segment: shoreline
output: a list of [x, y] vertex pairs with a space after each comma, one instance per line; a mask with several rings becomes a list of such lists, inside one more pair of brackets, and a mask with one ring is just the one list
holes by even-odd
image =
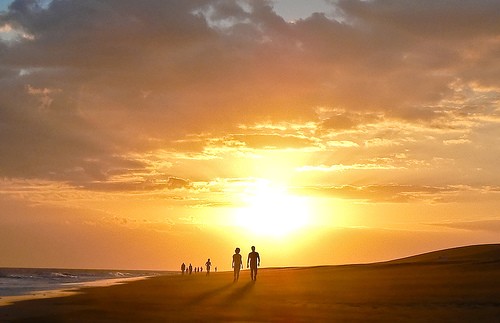
[[130, 277], [106, 279], [102, 279], [93, 281], [70, 283], [63, 284], [63, 287], [53, 289], [34, 291], [21, 295], [14, 295], [0, 296], [0, 307], [10, 306], [18, 302], [63, 297], [75, 295], [80, 293], [87, 288], [98, 288], [129, 283], [129, 282], [147, 279], [156, 276], [139, 276], [137, 277]]

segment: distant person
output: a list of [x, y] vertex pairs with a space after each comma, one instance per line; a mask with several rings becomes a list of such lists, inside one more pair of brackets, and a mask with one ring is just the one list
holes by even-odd
[[216, 274], [217, 272], [217, 268], [216, 266], [214, 271], [215, 271]]
[[242, 269], [243, 268], [242, 257], [240, 253], [240, 248], [236, 248], [235, 250], [235, 254], [233, 255], [232, 262], [232, 268], [234, 268], [234, 282], [237, 282], [239, 279], [240, 269]]
[[181, 268], [181, 269], [183, 276], [186, 268], [186, 267], [185, 263], [182, 263]]
[[189, 273], [191, 276], [193, 269], [192, 264], [189, 264], [188, 271], [189, 269]]
[[208, 276], [210, 274], [210, 270], [212, 263], [211, 265], [210, 257], [205, 264], [206, 268], [206, 272], [207, 270], [206, 275]]
[[260, 266], [260, 258], [259, 253], [255, 251], [255, 245], [251, 247], [252, 252], [249, 253], [247, 260], [247, 269], [250, 265], [251, 280], [256, 281], [257, 271], [258, 266]]

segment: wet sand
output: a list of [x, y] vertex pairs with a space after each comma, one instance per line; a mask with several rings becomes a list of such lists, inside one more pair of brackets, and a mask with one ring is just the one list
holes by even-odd
[[204, 274], [163, 276], [106, 287], [83, 288], [77, 295], [19, 302], [13, 305], [0, 308], [0, 322], [272, 322], [500, 322], [500, 244], [457, 249], [447, 254], [439, 253], [392, 262], [375, 264], [297, 268], [259, 269], [257, 282], [252, 282], [248, 271], [242, 271], [239, 282], [233, 284], [231, 272], [212, 273], [208, 278]]

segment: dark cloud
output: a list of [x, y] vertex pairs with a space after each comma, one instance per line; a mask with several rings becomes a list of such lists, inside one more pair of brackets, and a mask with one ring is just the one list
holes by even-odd
[[325, 121], [323, 122], [323, 126], [327, 128], [334, 129], [349, 129], [354, 128], [357, 124], [356, 120], [350, 117], [345, 115], [339, 114], [340, 115], [333, 116], [329, 118]]
[[169, 177], [166, 182], [166, 186], [170, 189], [177, 189], [184, 188], [188, 188], [191, 186], [190, 182], [184, 179], [180, 178], [173, 177]]
[[[160, 176], [154, 177], [150, 175], [137, 175], [132, 179], [111, 180], [107, 181], [105, 177], [102, 181], [95, 181], [84, 184], [81, 188], [104, 192], [108, 191], [113, 192], [141, 192], [145, 191], [150, 192], [159, 192], [167, 190], [187, 189], [191, 189], [192, 185], [189, 180], [171, 176], [164, 178]], [[181, 199], [181, 196], [171, 196], [168, 198], [177, 199]], [[132, 171], [128, 170], [129, 172], [123, 172], [124, 174], [128, 174]]]
[[499, 29], [498, 13], [500, 8], [500, 4], [496, 1], [487, 0], [483, 1], [477, 1], [469, 0], [457, 2], [452, 0], [427, 1], [395, 0], [373, 1], [356, 1], [342, 0], [338, 2], [341, 9], [350, 17], [354, 18], [356, 23], [365, 24], [371, 27], [387, 28], [428, 38], [434, 38], [442, 40], [463, 40], [464, 36], [468, 38], [486, 35], [495, 35]]
[[[465, 86], [499, 86], [500, 70], [498, 63], [500, 23], [498, 17], [499, 5], [497, 1], [374, 1], [339, 1], [332, 4], [343, 18], [335, 20], [318, 13], [294, 23], [287, 23], [273, 11], [270, 0], [237, 2], [216, 0], [174, 1], [129, 1], [53, 0], [47, 7], [34, 0], [16, 0], [0, 16], [0, 26], [8, 25], [18, 33], [18, 40], [0, 41], [0, 156], [0, 176], [37, 178], [60, 180], [83, 186], [110, 180], [114, 173], [146, 168], [146, 162], [131, 158], [130, 154], [161, 148], [177, 148], [187, 134], [208, 133], [218, 137], [231, 133], [240, 125], [264, 121], [318, 121], [315, 110], [318, 106], [339, 107], [348, 112], [332, 116], [322, 122], [325, 129], [351, 129], [374, 120], [362, 116], [383, 114], [387, 119], [398, 118], [411, 123], [430, 122], [451, 114], [443, 102], [460, 105]], [[310, 141], [299, 137], [243, 134], [239, 139], [251, 147], [298, 147], [310, 145]], [[482, 105], [495, 106], [496, 89], [489, 97], [482, 96]], [[192, 142], [193, 149], [202, 150], [202, 143]], [[480, 95], [477, 89], [469, 89], [470, 95]], [[458, 79], [464, 86], [457, 88]]]
[[335, 111], [332, 115], [327, 117], [321, 124], [321, 128], [327, 129], [340, 130], [353, 129], [360, 125], [371, 123], [378, 123], [384, 120], [382, 116], [371, 113], [359, 113], [347, 111]]

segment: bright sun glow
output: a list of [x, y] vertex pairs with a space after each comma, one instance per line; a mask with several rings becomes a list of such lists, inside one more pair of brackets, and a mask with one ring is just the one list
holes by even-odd
[[308, 203], [306, 198], [296, 196], [288, 194], [284, 188], [272, 186], [267, 182], [258, 182], [255, 186], [251, 188], [246, 192], [242, 199], [246, 206], [237, 210], [235, 218], [236, 225], [243, 227], [253, 234], [275, 237], [281, 237], [309, 225], [309, 210]]

